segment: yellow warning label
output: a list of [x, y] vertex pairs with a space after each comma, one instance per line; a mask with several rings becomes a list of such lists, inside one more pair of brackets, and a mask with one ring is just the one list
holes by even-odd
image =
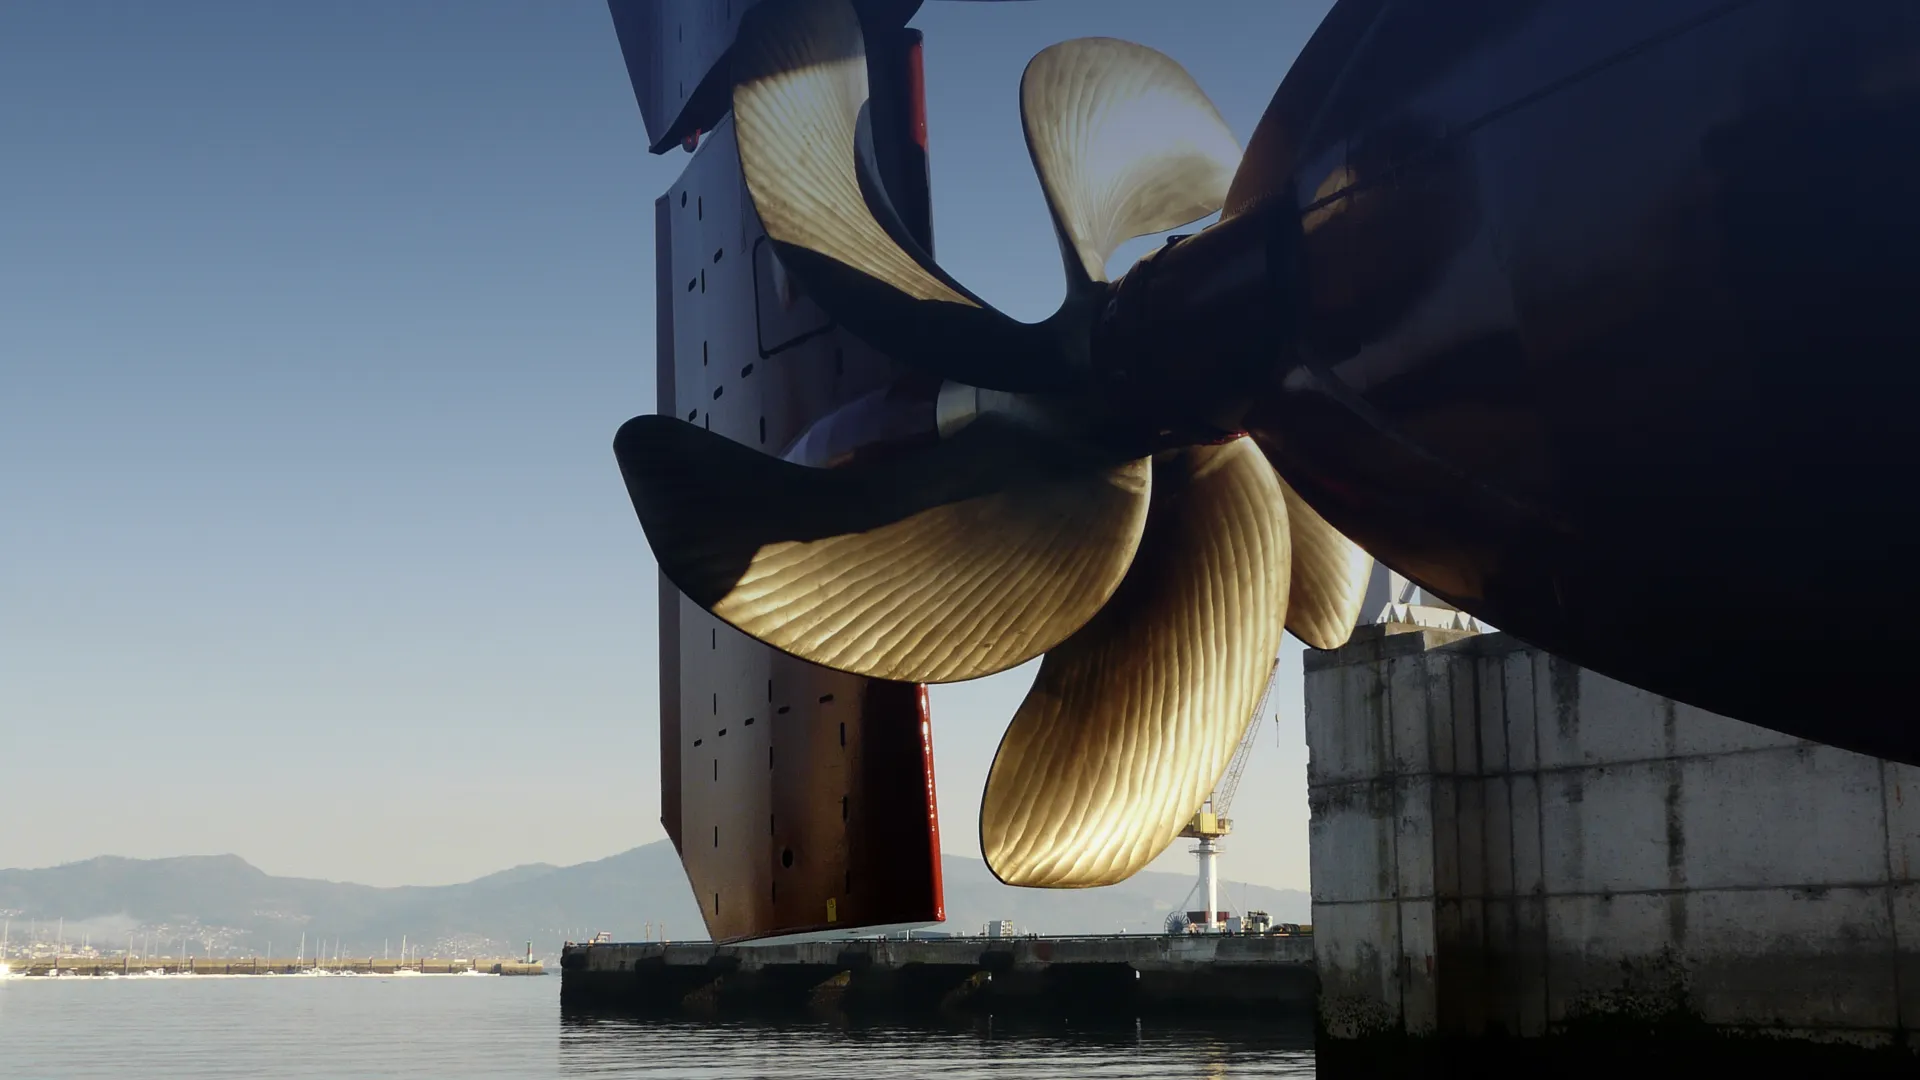
[[826, 905], [826, 918], [827, 922], [832, 923], [837, 921], [837, 898], [828, 898]]

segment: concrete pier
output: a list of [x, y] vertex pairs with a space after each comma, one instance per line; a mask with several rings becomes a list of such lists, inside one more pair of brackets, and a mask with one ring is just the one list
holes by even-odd
[[[1920, 1016], [1920, 770], [1804, 742], [1650, 695], [1549, 656], [1504, 635], [1373, 626], [1342, 649], [1305, 658], [1313, 905], [1323, 1031], [1337, 1041], [1389, 1036], [1543, 1036], [1621, 1020], [1688, 1031], [1888, 1046], [1904, 1044]], [[1754, 679], [1793, 657], [1754, 657]], [[1861, 663], [1900, 663], [1896, 651]]]
[[850, 1013], [911, 1013], [943, 1010], [1068, 1015], [1138, 1015], [1138, 1010], [1194, 1008], [1210, 1012], [1292, 1010], [1301, 1017], [1311, 1012], [1315, 994], [1312, 935], [1141, 935], [1077, 938], [968, 938], [842, 941], [730, 946], [644, 943], [572, 945], [562, 955], [562, 999], [569, 1008], [635, 1011], [798, 1009], [819, 1006]]
[[368, 958], [318, 961], [294, 958], [153, 958], [46, 956], [30, 958], [15, 958], [3, 963], [12, 974], [24, 976], [107, 976], [175, 974], [188, 975], [258, 975], [323, 973], [376, 975], [411, 974], [458, 974], [471, 973], [522, 976], [545, 974], [542, 963], [491, 959], [410, 959], [406, 961]]

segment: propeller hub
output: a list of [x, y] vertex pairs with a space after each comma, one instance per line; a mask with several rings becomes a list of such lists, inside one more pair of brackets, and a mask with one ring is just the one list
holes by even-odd
[[1091, 332], [1092, 368], [1101, 393], [1119, 415], [1144, 428], [1195, 444], [1243, 433], [1242, 422], [1257, 388], [1268, 378], [1293, 339], [1296, 315], [1291, 234], [1284, 226], [1293, 216], [1257, 211], [1221, 222], [1193, 235], [1176, 236], [1138, 262], [1112, 288]]

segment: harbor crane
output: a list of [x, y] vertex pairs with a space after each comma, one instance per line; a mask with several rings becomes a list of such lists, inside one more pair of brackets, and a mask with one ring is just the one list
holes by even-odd
[[[1207, 933], [1225, 930], [1224, 913], [1219, 909], [1217, 859], [1221, 851], [1219, 840], [1231, 832], [1232, 822], [1228, 816], [1257, 735], [1262, 726], [1278, 679], [1279, 664], [1276, 658], [1264, 692], [1227, 767], [1210, 796], [1178, 836], [1198, 841], [1192, 852], [1198, 857], [1199, 878], [1193, 891], [1203, 894], [1205, 905], [1202, 920], [1193, 920], [1190, 912], [1185, 919], [1190, 924], [1199, 923]], [[1177, 912], [1170, 922], [1179, 921], [1181, 917]]]

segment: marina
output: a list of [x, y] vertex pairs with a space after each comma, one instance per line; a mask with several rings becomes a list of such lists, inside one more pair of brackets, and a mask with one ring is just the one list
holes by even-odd
[[515, 976], [545, 975], [544, 966], [538, 962], [481, 958], [376, 959], [248, 958], [158, 958], [59, 956], [8, 959], [3, 969], [11, 977], [102, 977], [184, 975], [226, 976], [269, 975], [446, 975], [465, 974]]

